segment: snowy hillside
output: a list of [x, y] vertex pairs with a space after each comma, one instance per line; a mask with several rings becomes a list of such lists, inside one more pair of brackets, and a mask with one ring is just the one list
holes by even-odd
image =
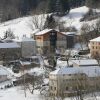
[[[27, 35], [25, 36], [30, 37], [32, 33], [35, 33], [33, 32], [37, 31], [35, 27], [33, 25], [31, 28], [30, 24], [32, 24], [32, 16], [28, 16], [30, 17], [26, 17], [20, 18], [6, 22], [0, 24], [0, 37], [3, 38], [4, 34], [5, 31], [9, 29], [11, 29], [15, 35], [15, 36], [20, 38], [24, 35]], [[79, 31], [81, 27], [82, 24], [87, 22], [80, 22], [80, 19], [84, 17], [83, 16], [89, 11], [89, 8], [85, 6], [77, 8], [74, 9], [71, 9], [68, 15], [64, 16], [59, 18], [58, 21], [63, 22], [64, 26], [64, 27], [68, 27], [73, 26]], [[47, 15], [41, 20], [41, 16], [43, 17], [43, 15], [36, 15], [35, 18], [37, 18], [36, 20], [39, 22], [37, 23], [41, 25], [41, 22], [43, 26]], [[92, 21], [88, 22], [91, 23], [91, 22]], [[93, 20], [92, 22], [94, 22]], [[33, 30], [32, 28], [33, 26]]]
[[[25, 36], [30, 37], [32, 33], [36, 32], [38, 30], [36, 29], [35, 28], [35, 27], [32, 22], [33, 18], [33, 16], [28, 16], [30, 17], [25, 17], [16, 19], [6, 22], [0, 24], [0, 37], [3, 38], [5, 32], [10, 29], [14, 34], [16, 38], [20, 38], [24, 36], [22, 35], [27, 35]], [[34, 20], [36, 20], [38, 24], [41, 24], [41, 22], [43, 26], [44, 23], [47, 15], [36, 15], [35, 17], [34, 15]]]
[[11, 32], [12, 30], [14, 34], [19, 37], [19, 36], [23, 36], [23, 35], [27, 34], [28, 38], [30, 34], [29, 33], [33, 31], [29, 28], [28, 29], [27, 22], [29, 19], [28, 17], [22, 17], [24, 18], [20, 18], [6, 22], [2, 23], [0, 26], [0, 37], [3, 37], [4, 36], [4, 32], [6, 32], [6, 30], [11, 29]]
[[82, 7], [81, 7], [70, 10], [69, 14], [65, 16], [60, 19], [60, 22], [64, 22], [64, 26], [67, 27], [74, 26], [78, 31], [81, 27], [82, 23], [80, 21], [81, 17], [82, 19], [84, 15], [88, 13], [89, 9], [88, 7], [84, 6]]

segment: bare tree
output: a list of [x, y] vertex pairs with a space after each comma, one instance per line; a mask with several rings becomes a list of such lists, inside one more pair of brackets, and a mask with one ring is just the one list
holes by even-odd
[[94, 22], [91, 26], [91, 27], [93, 31], [95, 35], [96, 33], [96, 37], [99, 36], [100, 30], [100, 18], [96, 21], [95, 25]]
[[[19, 79], [17, 80], [19, 85], [21, 85], [21, 87], [22, 87], [24, 91], [25, 97], [27, 96], [27, 92], [25, 91], [29, 90], [31, 94], [32, 93], [33, 94], [35, 89], [41, 89], [42, 83], [43, 85], [43, 81], [44, 77], [43, 79], [43, 74], [38, 75], [37, 73], [33, 72], [29, 73], [28, 70], [30, 69], [25, 66], [24, 65], [22, 61], [20, 61], [21, 67], [20, 66], [21, 77], [17, 78]], [[34, 66], [33, 64], [32, 66]]]
[[47, 1], [47, 5], [44, 6], [45, 2], [41, 2], [36, 9], [32, 12], [31, 13], [32, 17], [29, 23], [28, 24], [29, 27], [33, 30], [37, 29], [42, 30], [44, 29], [44, 26], [47, 16], [46, 12], [47, 14], [47, 7], [48, 3]]
[[83, 40], [81, 40], [83, 43], [87, 45], [88, 48], [88, 43], [90, 39], [90, 34], [89, 36], [90, 29], [91, 31], [90, 25], [89, 25], [85, 23], [85, 24], [82, 25], [81, 32], [81, 39]]
[[41, 14], [43, 15], [35, 15], [31, 18], [31, 22], [29, 23], [28, 24], [29, 27], [33, 30], [37, 29], [42, 30], [44, 29], [44, 25], [45, 21], [47, 15], [45, 14]]
[[65, 58], [66, 56], [67, 65], [69, 68], [69, 60], [71, 56], [71, 50], [66, 50], [64, 53]]
[[[65, 21], [60, 22], [58, 17], [58, 23], [59, 21], [58, 26], [59, 24], [59, 29], [63, 30], [61, 29], [65, 30], [63, 31], [70, 32], [77, 31], [77, 29], [73, 26], [72, 25], [75, 20], [70, 16], [69, 15], [69, 19]], [[68, 27], [65, 27], [66, 26]]]

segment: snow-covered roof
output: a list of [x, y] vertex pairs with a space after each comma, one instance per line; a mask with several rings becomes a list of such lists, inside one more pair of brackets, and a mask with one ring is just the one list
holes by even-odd
[[96, 42], [100, 42], [100, 37], [96, 37], [98, 38], [95, 38], [89, 41]]
[[65, 35], [75, 35], [77, 33], [75, 32], [60, 32], [63, 33]]
[[31, 62], [27, 61], [20, 61], [21, 65], [24, 65], [22, 66], [27, 65], [31, 65]]
[[0, 66], [0, 75], [10, 75], [10, 72], [5, 69], [7, 68], [4, 68], [1, 64]]
[[9, 43], [0, 43], [0, 48], [20, 48], [20, 47], [17, 43], [13, 42]]
[[35, 29], [32, 33], [32, 35], [40, 31], [39, 29]]
[[[36, 33], [35, 35], [43, 35], [53, 30], [54, 29], [45, 29], [41, 31]], [[77, 33], [75, 32], [61, 32], [62, 34], [67, 35], [73, 35]], [[57, 31], [57, 30], [56, 29], [56, 31]]]
[[23, 42], [32, 41], [36, 41], [34, 39], [26, 37], [23, 37], [19, 39], [13, 39], [13, 41], [18, 42]]
[[53, 29], [45, 29], [41, 31], [36, 33], [35, 35], [42, 35], [46, 33], [51, 31]]
[[63, 67], [65, 68], [58, 69], [50, 73], [50, 74], [55, 75], [62, 75], [67, 74], [65, 75], [73, 74], [84, 73], [85, 74], [89, 77], [95, 77], [99, 75], [100, 71], [100, 67]]
[[98, 62], [94, 59], [87, 59], [89, 60], [85, 59], [83, 60], [73, 60], [73, 63], [75, 63], [81, 66], [87, 66], [85, 65], [90, 66], [88, 65], [94, 66], [92, 65], [98, 66]]
[[43, 75], [45, 71], [45, 70], [41, 68], [34, 68], [28, 71], [28, 73], [32, 75], [38, 75], [36, 76]]
[[13, 42], [13, 41], [10, 37], [6, 37], [8, 38], [1, 40], [4, 42]]

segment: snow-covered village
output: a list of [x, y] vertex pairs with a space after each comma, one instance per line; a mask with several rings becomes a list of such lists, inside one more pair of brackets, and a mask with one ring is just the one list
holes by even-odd
[[98, 0], [0, 0], [0, 100], [100, 100], [100, 1]]

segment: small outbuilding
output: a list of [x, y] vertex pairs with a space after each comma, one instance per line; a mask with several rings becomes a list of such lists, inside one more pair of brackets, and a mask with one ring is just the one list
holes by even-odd
[[20, 39], [15, 39], [14, 41], [18, 43], [21, 47], [21, 56], [25, 58], [28, 57], [35, 55], [36, 55], [36, 44], [35, 40], [31, 39], [33, 38], [24, 37]]

